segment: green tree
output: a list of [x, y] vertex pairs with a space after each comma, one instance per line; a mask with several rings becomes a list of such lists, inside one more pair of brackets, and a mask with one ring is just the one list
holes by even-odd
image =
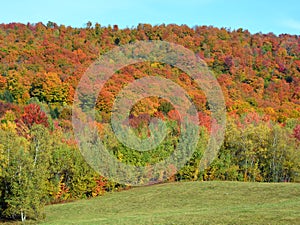
[[48, 179], [49, 175], [48, 171], [51, 153], [51, 144], [49, 140], [49, 134], [46, 128], [40, 125], [34, 125], [30, 131], [30, 139], [26, 139], [23, 137], [19, 137], [15, 132], [0, 130], [0, 137], [2, 145], [1, 150], [4, 156], [1, 161], [2, 180], [1, 184], [2, 212], [3, 216], [15, 219], [20, 217], [23, 222], [27, 218], [38, 219], [43, 216], [43, 207], [46, 202]]
[[31, 194], [34, 190], [34, 186], [32, 181], [30, 178], [32, 169], [33, 161], [29, 156], [29, 144], [27, 140], [22, 137], [18, 137], [15, 133], [7, 131], [0, 130], [0, 137], [2, 145], [2, 151], [4, 156], [1, 161], [2, 179], [1, 188], [2, 216], [10, 218], [21, 218], [23, 222], [32, 212], [32, 208], [31, 207], [33, 203], [32, 201]]

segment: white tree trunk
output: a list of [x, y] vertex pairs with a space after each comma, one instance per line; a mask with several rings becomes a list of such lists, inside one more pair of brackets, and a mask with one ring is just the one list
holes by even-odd
[[26, 214], [27, 213], [23, 212], [23, 210], [21, 210], [21, 218], [22, 222], [25, 222], [26, 218]]

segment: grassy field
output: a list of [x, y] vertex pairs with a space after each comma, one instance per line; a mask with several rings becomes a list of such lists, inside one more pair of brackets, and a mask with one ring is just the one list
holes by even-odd
[[275, 184], [269, 183], [216, 182], [187, 182], [185, 183], [171, 183], [145, 187], [134, 188], [127, 191], [107, 194], [101, 197], [88, 200], [82, 200], [71, 203], [46, 206], [47, 219], [42, 224], [111, 224], [177, 224], [270, 224], [300, 224], [300, 184], [286, 183]]

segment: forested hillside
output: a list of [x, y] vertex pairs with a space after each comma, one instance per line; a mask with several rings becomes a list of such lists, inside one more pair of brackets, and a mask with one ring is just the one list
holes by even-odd
[[[86, 28], [74, 28], [49, 22], [45, 25], [41, 23], [28, 25], [13, 23], [0, 25], [0, 204], [0, 216], [8, 218], [38, 218], [42, 216], [42, 208], [45, 204], [73, 199], [93, 197], [114, 190], [127, 187], [108, 180], [95, 172], [85, 162], [78, 149], [72, 130], [72, 106], [77, 85], [87, 68], [101, 55], [117, 46], [144, 40], [161, 40], [179, 44], [189, 49], [206, 62], [222, 87], [226, 103], [227, 117], [227, 125], [225, 139], [218, 156], [209, 167], [203, 171], [199, 170], [199, 164], [211, 132], [210, 111], [205, 95], [182, 70], [159, 62], [146, 62], [124, 67], [109, 80], [101, 91], [96, 103], [96, 121], [91, 125], [97, 127], [107, 146], [119, 161], [134, 165], [143, 166], [156, 163], [171, 154], [178, 142], [179, 134], [178, 113], [170, 103], [157, 97], [150, 97], [138, 102], [131, 111], [130, 123], [140, 137], [148, 136], [147, 126], [151, 118], [158, 117], [166, 121], [169, 129], [167, 137], [159, 147], [149, 152], [137, 152], [117, 142], [110, 125], [110, 113], [115, 97], [124, 86], [139, 78], [150, 76], [160, 76], [174, 81], [184, 88], [193, 100], [198, 111], [200, 131], [200, 140], [193, 156], [182, 169], [169, 179], [170, 181], [187, 180], [224, 180], [274, 182], [294, 182], [300, 180], [300, 36], [284, 34], [277, 36], [273, 34], [252, 34], [243, 29], [233, 30], [202, 26], [191, 27], [174, 25], [157, 25], [141, 24], [133, 28], [119, 29], [117, 25], [105, 27], [98, 24], [87, 23]], [[159, 175], [154, 182], [163, 180], [164, 175]], [[147, 177], [142, 178], [147, 184]]]

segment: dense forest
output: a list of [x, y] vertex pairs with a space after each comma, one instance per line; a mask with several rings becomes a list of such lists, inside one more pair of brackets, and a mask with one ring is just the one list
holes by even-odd
[[[137, 103], [130, 112], [130, 125], [135, 129], [136, 135], [142, 138], [148, 134], [147, 126], [152, 117], [158, 117], [166, 122], [169, 131], [165, 140], [154, 151], [144, 152], [137, 152], [123, 145], [116, 140], [110, 125], [110, 113], [115, 97], [124, 86], [139, 78], [150, 76], [160, 76], [174, 81], [186, 90], [196, 106], [199, 118], [200, 138], [193, 156], [184, 167], [167, 179], [171, 181], [194, 180], [224, 180], [266, 182], [300, 182], [300, 36], [285, 34], [278, 35], [258, 33], [254, 34], [242, 29], [234, 30], [204, 26], [189, 27], [184, 25], [158, 25], [140, 24], [134, 28], [119, 29], [117, 25], [105, 27], [88, 22], [85, 28], [74, 28], [50, 22], [46, 24], [0, 24], [0, 218], [24, 219], [29, 218], [43, 218], [43, 206], [47, 204], [101, 195], [105, 192], [121, 190], [128, 187], [108, 179], [95, 172], [85, 161], [78, 148], [72, 129], [72, 107], [75, 91], [79, 81], [89, 66], [101, 55], [117, 46], [144, 40], [161, 40], [181, 45], [189, 49], [206, 62], [221, 86], [226, 101], [227, 119], [225, 139], [216, 159], [204, 170], [199, 170], [199, 164], [210, 135], [214, 131], [211, 127], [211, 115], [206, 96], [184, 72], [178, 68], [158, 62], [147, 62], [126, 66], [119, 71], [105, 84], [96, 102], [96, 114], [93, 126], [97, 127], [100, 135], [113, 154], [119, 161], [133, 165], [144, 166], [158, 162], [172, 153], [180, 135], [178, 113], [168, 101], [155, 97], [148, 97]], [[165, 174], [151, 175], [154, 183], [165, 180]], [[148, 183], [147, 177], [142, 177], [140, 182]]]

